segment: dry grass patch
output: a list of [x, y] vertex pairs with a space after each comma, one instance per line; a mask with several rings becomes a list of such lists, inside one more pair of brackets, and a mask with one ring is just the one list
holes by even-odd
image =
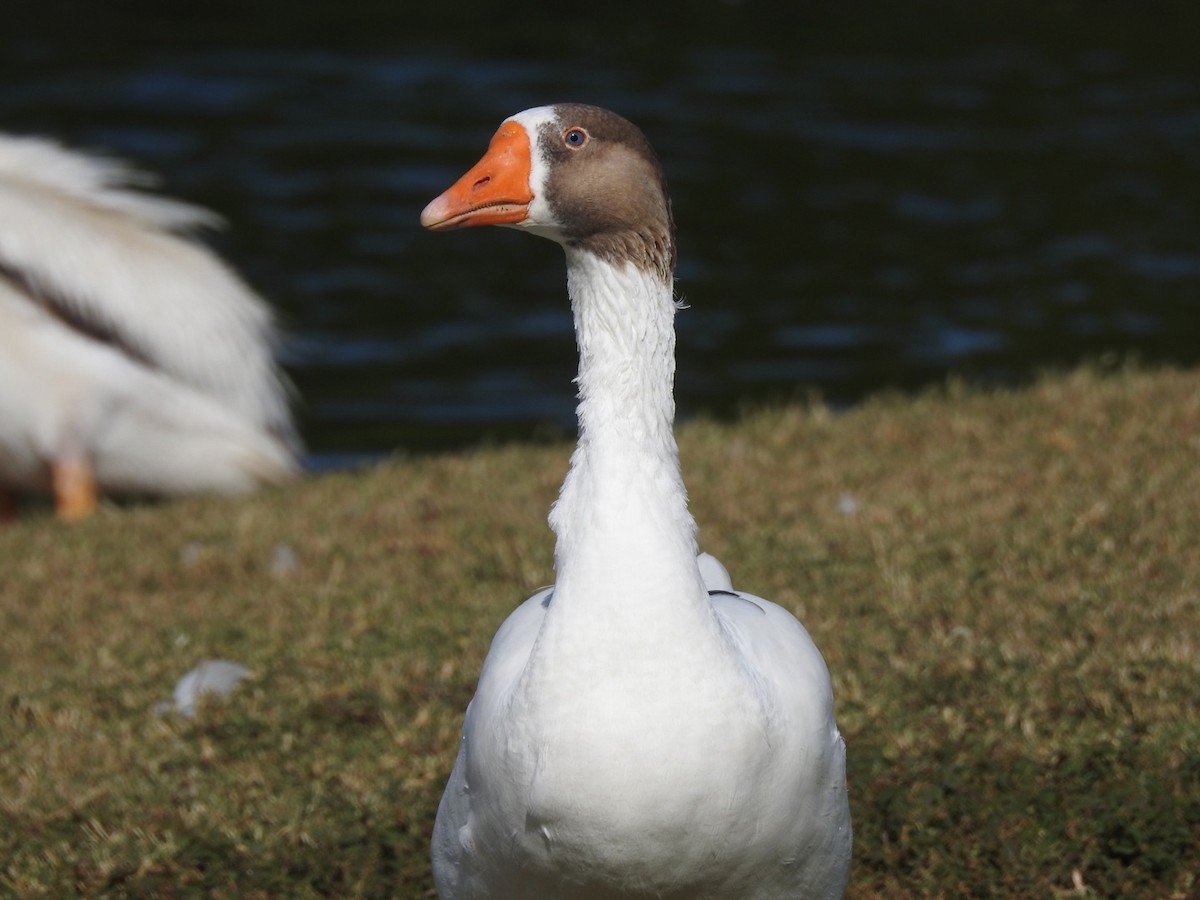
[[[1197, 897], [1200, 848], [1200, 376], [1190, 372], [1079, 372], [1014, 392], [979, 394], [953, 388], [918, 398], [886, 397], [836, 417], [819, 407], [761, 411], [733, 425], [697, 422], [680, 430], [685, 469], [704, 546], [725, 559], [739, 585], [792, 607], [811, 630], [833, 671], [840, 723], [848, 741], [856, 844], [850, 897], [1079, 896]], [[430, 897], [427, 838], [478, 666], [494, 629], [516, 603], [552, 578], [552, 544], [544, 518], [566, 468], [567, 446], [496, 448], [438, 458], [395, 461], [357, 473], [330, 475], [238, 502], [203, 500], [104, 511], [76, 528], [35, 515], [0, 534], [0, 893], [22, 896]], [[228, 700], [208, 702], [194, 721], [154, 713], [184, 670], [213, 656], [239, 660], [255, 672]]]

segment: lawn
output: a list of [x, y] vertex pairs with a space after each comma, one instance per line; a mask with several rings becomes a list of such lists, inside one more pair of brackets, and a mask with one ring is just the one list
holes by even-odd
[[[1200, 372], [1117, 368], [1051, 375], [1017, 391], [979, 392], [953, 385], [919, 396], [883, 396], [841, 415], [812, 403], [748, 412], [735, 422], [696, 421], [679, 428], [683, 463], [703, 546], [723, 559], [738, 585], [793, 609], [821, 647], [833, 675], [839, 724], [847, 740], [856, 847], [848, 897], [1200, 897]], [[66, 527], [38, 509], [0, 533], [0, 895], [20, 897], [433, 897], [426, 849], [437, 801], [452, 762], [460, 720], [492, 632], [520, 599], [552, 580], [552, 536], [544, 523], [571, 449], [560, 444], [488, 447], [439, 457], [399, 458], [356, 472], [324, 475], [248, 498], [105, 507], [90, 521]], [[184, 671], [206, 658], [236, 659], [254, 673], [227, 698], [204, 702], [194, 720], [158, 709]]]

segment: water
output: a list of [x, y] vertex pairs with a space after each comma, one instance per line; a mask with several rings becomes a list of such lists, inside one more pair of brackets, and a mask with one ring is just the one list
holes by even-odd
[[285, 361], [300, 393], [302, 426], [318, 466], [398, 449], [421, 450], [573, 430], [574, 351], [560, 250], [548, 243], [499, 229], [431, 236], [417, 226], [419, 210], [477, 159], [502, 117], [529, 106], [566, 98], [609, 105], [640, 124], [660, 151], [672, 187], [681, 248], [678, 395], [681, 414], [729, 414], [748, 404], [816, 392], [839, 404], [888, 387], [914, 388], [958, 373], [985, 384], [1016, 383], [1042, 368], [1112, 353], [1190, 365], [1199, 361], [1200, 71], [1189, 36], [1200, 32], [1200, 14], [1180, 6], [1173, 21], [1142, 10], [1008, 4], [1001, 10], [952, 11], [876, 3], [807, 7], [803, 24], [773, 20], [765, 3], [696, 3], [683, 15], [628, 3], [573, 8], [566, 19], [522, 22], [481, 3], [416, 13], [397, 2], [209, 4], [183, 13], [165, 4], [40, 3], [20, 28], [9, 22], [0, 52], [0, 112], [5, 130], [49, 135], [132, 159], [160, 174], [169, 192], [218, 210], [231, 224], [212, 241], [280, 310], [291, 333]]

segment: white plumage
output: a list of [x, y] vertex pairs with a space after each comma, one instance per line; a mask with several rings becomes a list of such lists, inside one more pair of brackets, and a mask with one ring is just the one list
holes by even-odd
[[0, 136], [0, 490], [54, 490], [63, 515], [76, 516], [89, 512], [88, 490], [168, 494], [196, 491], [237, 492], [290, 476], [296, 469], [296, 441], [285, 384], [273, 357], [277, 337], [268, 306], [211, 252], [185, 235], [217, 220], [205, 210], [131, 189], [142, 177], [119, 163], [68, 151], [46, 140]]
[[843, 743], [834, 720], [830, 680], [824, 661], [804, 628], [786, 609], [731, 588], [723, 565], [698, 553], [673, 435], [673, 228], [660, 170], [641, 133], [611, 112], [567, 104], [525, 111], [503, 124], [485, 158], [423, 212], [422, 223], [434, 229], [493, 223], [529, 229], [564, 244], [579, 354], [579, 442], [550, 521], [556, 536], [556, 585], [527, 600], [501, 625], [485, 661], [465, 721], [458, 757], [439, 810], [433, 840], [434, 875], [442, 900], [650, 900], [769, 900], [840, 897], [847, 880], [851, 841]]

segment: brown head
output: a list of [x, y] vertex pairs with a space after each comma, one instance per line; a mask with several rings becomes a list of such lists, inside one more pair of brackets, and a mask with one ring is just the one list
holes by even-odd
[[488, 152], [469, 172], [422, 211], [421, 224], [434, 231], [496, 223], [526, 229], [573, 248], [588, 251], [615, 265], [630, 264], [670, 280], [675, 266], [674, 226], [665, 178], [653, 148], [639, 129], [625, 119], [600, 107], [564, 103], [527, 110], [505, 121], [492, 140]]

